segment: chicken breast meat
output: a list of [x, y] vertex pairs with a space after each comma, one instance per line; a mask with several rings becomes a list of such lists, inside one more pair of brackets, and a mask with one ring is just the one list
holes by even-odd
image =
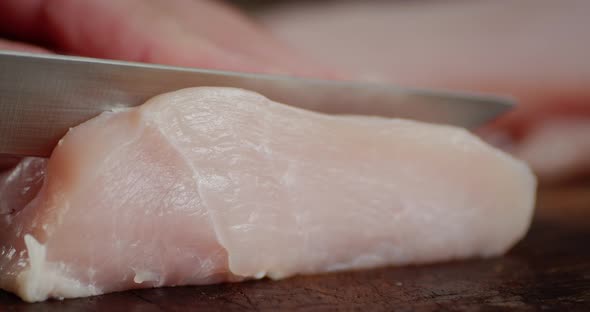
[[496, 255], [504, 253], [524, 235], [530, 223], [534, 203], [536, 182], [527, 165], [484, 143], [464, 129], [405, 120], [325, 115], [288, 107], [251, 92], [225, 88], [192, 88], [161, 95], [134, 109], [103, 114], [72, 129], [56, 147], [49, 161], [29, 158], [0, 178], [1, 217], [0, 236], [0, 286], [28, 301], [86, 296], [135, 288], [205, 284], [268, 277], [276, 279], [295, 275]]

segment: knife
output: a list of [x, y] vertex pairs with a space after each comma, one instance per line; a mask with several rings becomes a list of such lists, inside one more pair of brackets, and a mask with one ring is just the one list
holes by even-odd
[[68, 129], [98, 115], [102, 112], [140, 105], [150, 98], [162, 93], [195, 86], [221, 86], [242, 88], [258, 92], [275, 101], [310, 110], [331, 114], [345, 114], [368, 115], [413, 119], [427, 122], [449, 124], [469, 128], [477, 127], [508, 110], [515, 104], [510, 98], [486, 95], [403, 88], [390, 85], [295, 78], [291, 77], [178, 67], [58, 55], [43, 55], [0, 50], [0, 155], [33, 156], [49, 156], [55, 145]]

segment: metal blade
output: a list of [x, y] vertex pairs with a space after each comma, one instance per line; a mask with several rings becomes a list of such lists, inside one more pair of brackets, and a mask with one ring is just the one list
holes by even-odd
[[195, 86], [221, 86], [242, 88], [258, 92], [275, 101], [302, 108], [330, 114], [354, 114], [406, 118], [435, 123], [443, 123], [470, 128], [486, 122], [511, 108], [514, 104], [509, 98], [402, 88], [386, 85], [306, 79], [279, 76], [218, 71], [55, 55], [42, 55], [0, 51], [0, 154], [39, 156], [49, 156], [54, 146], [67, 130], [103, 112], [123, 107], [137, 106], [154, 96], [162, 93]]

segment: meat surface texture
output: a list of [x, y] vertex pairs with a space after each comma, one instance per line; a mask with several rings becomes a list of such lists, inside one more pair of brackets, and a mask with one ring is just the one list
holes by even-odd
[[347, 116], [329, 116], [285, 106], [248, 91], [223, 88], [192, 88], [161, 95], [134, 109], [103, 114], [72, 129], [57, 146], [49, 160], [28, 159], [0, 177], [2, 224], [0, 228], [0, 286], [28, 301], [86, 296], [135, 288], [205, 284], [268, 277], [276, 279], [294, 275], [499, 255], [505, 252], [527, 232], [533, 210], [536, 182], [527, 165], [488, 145], [463, 129], [404, 120]]

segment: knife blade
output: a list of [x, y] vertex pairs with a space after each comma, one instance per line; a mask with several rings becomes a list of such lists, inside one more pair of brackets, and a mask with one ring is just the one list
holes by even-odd
[[0, 154], [23, 156], [49, 156], [55, 145], [68, 129], [96, 116], [105, 111], [140, 105], [155, 95], [188, 87], [205, 86], [220, 86], [242, 88], [258, 92], [275, 101], [309, 110], [331, 114], [369, 115], [413, 119], [428, 122], [449, 124], [470, 128], [483, 124], [511, 108], [515, 104], [510, 98], [497, 96], [404, 88], [389, 85], [296, 78], [292, 77], [201, 69], [57, 55], [45, 55], [6, 51], [0, 51]]

